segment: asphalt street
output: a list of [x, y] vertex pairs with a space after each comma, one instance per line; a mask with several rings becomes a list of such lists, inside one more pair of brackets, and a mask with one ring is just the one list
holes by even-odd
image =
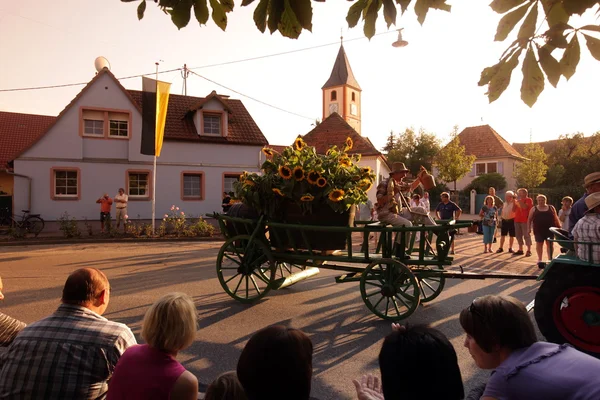
[[[1, 311], [29, 323], [49, 315], [57, 308], [65, 279], [70, 272], [81, 267], [96, 267], [104, 271], [109, 278], [112, 289], [110, 303], [105, 317], [129, 325], [138, 338], [144, 313], [150, 304], [163, 294], [180, 290], [192, 296], [198, 307], [200, 326], [195, 343], [177, 357], [204, 385], [225, 371], [234, 370], [242, 348], [255, 331], [272, 324], [281, 324], [301, 329], [311, 337], [314, 345], [314, 374], [312, 396], [319, 400], [356, 398], [351, 380], [367, 373], [378, 373], [377, 357], [382, 340], [390, 331], [390, 324], [372, 315], [361, 300], [358, 282], [335, 284], [334, 277], [342, 273], [323, 269], [318, 275], [288, 288], [271, 292], [259, 302], [250, 306], [237, 303], [224, 293], [216, 277], [215, 260], [221, 242], [157, 242], [151, 243], [117, 243], [0, 247], [0, 274], [4, 281], [6, 299], [1, 306]], [[501, 294], [514, 296], [527, 304], [534, 298], [539, 283], [510, 279], [465, 280], [453, 279], [447, 281], [445, 290], [435, 301], [421, 306], [406, 322], [413, 324], [430, 324], [448, 336], [457, 351], [466, 391], [489, 376], [489, 372], [478, 370], [463, 344], [464, 336], [457, 316], [475, 297], [487, 294]], [[450, 269], [456, 270], [460, 264], [465, 271], [502, 273], [537, 274], [534, 257], [515, 257], [508, 254], [484, 254], [480, 235], [466, 234], [457, 237], [455, 263]]]

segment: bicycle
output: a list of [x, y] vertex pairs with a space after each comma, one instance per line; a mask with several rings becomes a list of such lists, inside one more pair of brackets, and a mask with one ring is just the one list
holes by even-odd
[[23, 213], [19, 220], [10, 214], [8, 208], [0, 209], [0, 233], [8, 234], [13, 229], [17, 230], [20, 233], [26, 234], [30, 233], [37, 237], [43, 229], [45, 225], [44, 221], [40, 216], [40, 214], [30, 214], [30, 210], [21, 210]]

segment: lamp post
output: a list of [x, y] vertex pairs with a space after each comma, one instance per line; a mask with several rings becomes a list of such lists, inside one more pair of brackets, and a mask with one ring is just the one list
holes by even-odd
[[399, 29], [398, 30], [398, 37], [396, 41], [392, 43], [392, 46], [395, 47], [404, 47], [408, 45], [408, 42], [404, 40], [403, 39], [402, 34], [402, 30], [405, 28], [401, 28]]

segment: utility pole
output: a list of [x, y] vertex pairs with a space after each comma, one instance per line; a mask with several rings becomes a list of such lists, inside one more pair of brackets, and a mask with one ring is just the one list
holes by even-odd
[[187, 96], [187, 79], [189, 75], [189, 71], [187, 68], [187, 64], [184, 64], [183, 69], [181, 72], [181, 73], [183, 80], [183, 95], [186, 96]]

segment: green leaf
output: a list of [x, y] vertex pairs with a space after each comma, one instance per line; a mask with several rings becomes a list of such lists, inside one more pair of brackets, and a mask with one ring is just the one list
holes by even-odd
[[290, 0], [284, 0], [284, 8], [278, 28], [281, 34], [285, 37], [296, 39], [298, 38], [302, 30], [302, 27], [295, 14], [290, 4]]
[[243, 0], [241, 5], [243, 6], [247, 6], [253, 2], [255, 1], [253, 0]]
[[388, 29], [391, 25], [396, 23], [397, 11], [396, 7], [393, 1], [394, 0], [383, 0], [384, 16]]
[[539, 66], [532, 47], [528, 48], [522, 67], [523, 79], [521, 87], [521, 98], [530, 108], [534, 105], [541, 92], [544, 90], [544, 76]]
[[596, 0], [562, 0], [562, 3], [568, 15], [578, 14], [581, 15], [588, 9], [594, 6], [598, 3]]
[[417, 15], [417, 19], [418, 21], [421, 25], [424, 23], [425, 19], [430, 7], [429, 6], [430, 1], [428, 0], [417, 0], [414, 7], [415, 14]]
[[596, 25], [586, 25], [578, 29], [583, 30], [589, 30], [593, 31], [600, 32], [600, 26]]
[[180, 29], [186, 26], [189, 22], [191, 17], [191, 13], [192, 1], [190, 0], [182, 0], [175, 5], [171, 11], [171, 18], [174, 24]]
[[569, 16], [566, 12], [561, 2], [557, 2], [556, 0], [541, 0], [544, 12], [545, 12], [548, 25], [551, 27], [559, 23], [566, 24], [569, 20]]
[[525, 4], [517, 9], [503, 16], [498, 25], [496, 34], [494, 40], [497, 41], [504, 41], [516, 25], [525, 15], [530, 4]]
[[499, 68], [500, 64], [499, 62], [498, 64], [497, 64], [493, 66], [484, 68], [485, 69], [481, 72], [481, 76], [480, 79], [478, 83], [478, 86], [483, 86], [489, 84], [492, 78], [497, 72]]
[[580, 59], [580, 47], [578, 39], [576, 34], [574, 34], [562, 57], [560, 61], [561, 72], [564, 77], [569, 80], [575, 72]]
[[542, 68], [545, 73], [548, 80], [554, 88], [556, 87], [559, 81], [561, 75], [559, 62], [552, 56], [550, 50], [546, 46], [540, 47], [538, 45], [538, 52], [539, 62]]
[[227, 24], [227, 16], [221, 4], [218, 0], [209, 0], [212, 10], [211, 16], [216, 25], [225, 31]]
[[527, 0], [493, 0], [490, 6], [492, 10], [499, 14], [503, 14], [508, 11], [512, 9], [526, 1]]
[[209, 12], [207, 4], [207, 0], [195, 0], [194, 3], [194, 12], [196, 20], [198, 21], [200, 25], [204, 25], [207, 23], [209, 16]]
[[592, 55], [596, 60], [600, 61], [600, 39], [595, 38], [591, 36], [584, 34], [583, 34], [586, 40], [586, 44], [588, 49]]
[[291, 6], [301, 26], [308, 31], [312, 31], [312, 25], [313, 11], [312, 6], [310, 0], [296, 0], [291, 2]]
[[370, 39], [374, 36], [376, 29], [376, 21], [378, 17], [378, 12], [382, 4], [382, 0], [372, 0], [367, 10], [363, 13], [364, 25], [364, 33], [366, 37]]
[[401, 7], [401, 12], [402, 14], [406, 11], [412, 0], [396, 0], [396, 3], [400, 5]]
[[528, 39], [534, 36], [535, 32], [538, 15], [538, 9], [537, 4], [534, 3], [523, 23], [519, 30], [518, 37], [520, 39]]
[[143, 0], [139, 5], [137, 9], [137, 13], [138, 19], [139, 20], [143, 19], [145, 10], [146, 10], [146, 0]]
[[500, 62], [496, 73], [491, 79], [488, 88], [488, 98], [490, 103], [498, 99], [505, 90], [509, 86], [512, 73], [518, 64], [518, 60], [523, 48], [520, 48], [510, 59]]
[[346, 17], [346, 20], [350, 28], [352, 28], [356, 26], [364, 10], [370, 3], [366, 0], [359, 0], [351, 6]]
[[267, 25], [271, 34], [277, 30], [279, 25], [284, 8], [284, 0], [270, 0], [268, 10], [268, 18]]
[[233, 11], [234, 5], [234, 4], [233, 0], [219, 0], [223, 9], [226, 13]]
[[260, 0], [253, 14], [253, 18], [258, 29], [263, 33], [265, 32], [267, 23], [267, 11], [269, 3], [269, 0]]

